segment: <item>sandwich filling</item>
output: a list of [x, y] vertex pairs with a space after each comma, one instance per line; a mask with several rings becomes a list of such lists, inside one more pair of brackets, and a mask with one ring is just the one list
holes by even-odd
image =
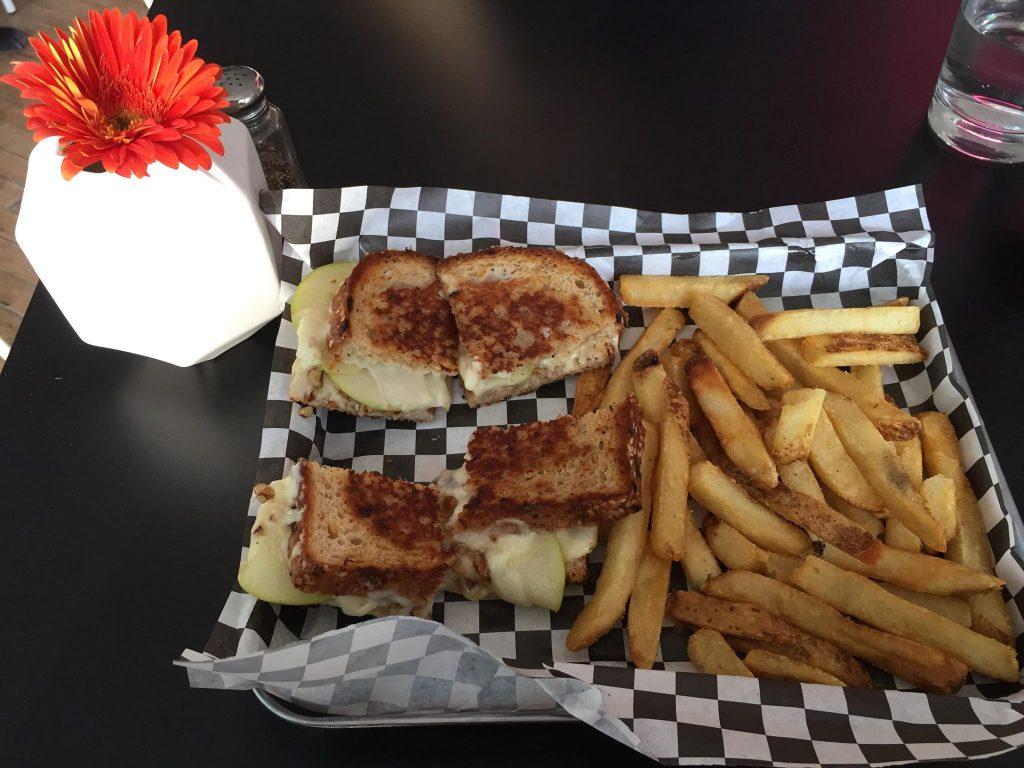
[[270, 484], [272, 496], [259, 507], [251, 534], [247, 556], [239, 571], [238, 582], [245, 590], [259, 599], [278, 604], [293, 605], [329, 604], [337, 607], [350, 616], [381, 616], [412, 613], [422, 607], [419, 601], [411, 600], [390, 590], [375, 590], [363, 595], [334, 595], [305, 592], [296, 587], [292, 578], [289, 563], [296, 547], [288, 547], [294, 524], [301, 520], [304, 510], [298, 503], [301, 480], [298, 463], [287, 476]]
[[418, 370], [401, 365], [382, 363], [365, 356], [350, 353], [336, 356], [327, 346], [331, 318], [329, 306], [319, 305], [306, 308], [299, 318], [297, 333], [298, 342], [293, 376], [298, 380], [309, 382], [312, 388], [315, 380], [319, 380], [320, 396], [329, 402], [313, 402], [314, 405], [329, 404], [330, 400], [339, 400], [339, 394], [373, 410], [399, 413], [437, 407], [448, 409], [451, 403], [449, 377], [441, 371]]
[[[532, 527], [521, 520], [509, 518], [497, 522], [481, 530], [460, 530], [452, 536], [452, 545], [455, 557], [445, 585], [445, 590], [461, 593], [471, 599], [479, 599], [491, 593], [508, 602], [525, 606], [537, 605], [558, 611], [562, 600], [567, 570], [589, 554], [597, 546], [597, 526], [584, 526], [552, 531]], [[454, 526], [471, 496], [466, 467], [456, 470], [443, 472], [436, 482], [442, 501], [452, 508], [448, 526]]]
[[607, 332], [594, 334], [581, 342], [573, 350], [542, 356], [532, 363], [517, 366], [508, 370], [485, 371], [480, 361], [471, 356], [465, 346], [459, 344], [458, 367], [465, 389], [479, 397], [493, 391], [522, 384], [532, 378], [539, 382], [547, 382], [562, 378], [572, 372], [576, 372], [602, 364], [613, 354], [618, 344], [618, 328]]

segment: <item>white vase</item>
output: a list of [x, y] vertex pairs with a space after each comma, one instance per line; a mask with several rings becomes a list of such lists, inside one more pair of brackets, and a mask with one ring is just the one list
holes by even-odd
[[213, 155], [210, 172], [150, 164], [146, 179], [126, 178], [110, 173], [79, 172], [71, 181], [62, 178], [57, 138], [43, 140], [32, 150], [16, 232], [17, 241], [73, 329], [87, 343], [143, 355], [185, 367], [211, 358], [247, 337], [283, 310], [275, 249], [258, 204], [258, 191], [267, 184], [248, 130], [236, 120], [221, 125], [224, 156]]

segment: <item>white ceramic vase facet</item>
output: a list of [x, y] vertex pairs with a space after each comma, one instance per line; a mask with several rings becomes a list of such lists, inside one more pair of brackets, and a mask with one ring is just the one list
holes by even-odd
[[250, 335], [283, 310], [274, 247], [258, 204], [258, 191], [267, 184], [248, 130], [233, 119], [221, 126], [225, 155], [213, 155], [210, 172], [150, 164], [147, 178], [139, 179], [82, 171], [69, 181], [61, 177], [61, 158], [56, 137], [40, 141], [30, 155], [27, 176], [15, 237], [43, 283], [79, 337], [89, 344], [135, 353], [185, 367], [211, 358]]

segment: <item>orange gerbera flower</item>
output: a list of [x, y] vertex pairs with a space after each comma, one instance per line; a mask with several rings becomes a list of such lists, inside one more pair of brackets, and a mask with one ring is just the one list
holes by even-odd
[[34, 102], [25, 108], [26, 122], [36, 141], [57, 135], [63, 155], [62, 174], [69, 179], [86, 167], [99, 162], [106, 171], [125, 176], [146, 177], [148, 165], [156, 160], [172, 168], [210, 169], [211, 161], [208, 149], [223, 155], [218, 124], [229, 120], [221, 110], [228, 105], [224, 90], [215, 84], [221, 68], [196, 57], [197, 42], [193, 40], [183, 44], [180, 32], [167, 33], [167, 20], [162, 14], [151, 20], [108, 9], [101, 14], [91, 10], [86, 23], [77, 18], [67, 32], [54, 29], [55, 40], [41, 32], [30, 41], [40, 61], [16, 62], [11, 73], [3, 76], [0, 80], [19, 89], [23, 98]]

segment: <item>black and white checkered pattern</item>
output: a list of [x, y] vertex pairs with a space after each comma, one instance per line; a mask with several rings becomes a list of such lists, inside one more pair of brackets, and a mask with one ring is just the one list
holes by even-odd
[[[285, 236], [282, 282], [290, 291], [311, 269], [336, 260], [354, 260], [376, 250], [410, 248], [441, 257], [499, 244], [554, 246], [588, 261], [609, 282], [625, 274], [766, 274], [770, 281], [758, 293], [770, 308], [865, 306], [905, 296], [923, 308], [920, 342], [927, 352], [926, 364], [886, 369], [886, 390], [902, 408], [948, 412], [957, 432], [996, 558], [1017, 636], [1024, 627], [1024, 575], [1019, 518], [960, 369], [929, 283], [934, 244], [919, 186], [810, 205], [789, 205], [750, 213], [662, 214], [617, 207], [433, 188], [357, 187], [265, 193], [261, 203], [270, 221]], [[883, 675], [875, 679], [885, 690], [857, 690], [699, 675], [686, 658], [684, 634], [665, 631], [655, 671], [627, 669], [624, 631], [614, 630], [587, 651], [566, 652], [563, 638], [596, 583], [602, 554], [597, 552], [587, 585], [569, 588], [559, 613], [445, 594], [434, 605], [433, 619], [514, 667], [548, 670], [555, 678], [569, 676], [595, 684], [605, 693], [603, 709], [561, 702], [575, 714], [668, 763], [877, 764], [928, 758], [990, 755], [1024, 742], [1024, 686], [973, 678], [958, 697], [927, 696]], [[551, 419], [571, 410], [574, 380], [548, 385], [536, 393], [474, 410], [456, 392], [451, 410], [422, 425], [320, 412], [305, 419], [286, 394], [297, 339], [287, 309], [277, 338], [256, 481], [279, 479], [288, 465], [301, 457], [423, 482], [460, 463], [474, 427]], [[257, 601], [235, 586], [202, 656], [194, 654], [193, 684], [235, 688], [233, 680], [264, 687], [320, 712], [324, 701], [299, 697], [284, 681], [274, 649], [306, 638], [289, 649], [289, 670], [302, 670], [302, 680], [339, 688], [347, 664], [320, 655], [315, 663], [299, 659], [331, 632], [356, 623], [330, 607], [279, 607]], [[629, 348], [656, 312], [631, 308], [620, 346]], [[373, 705], [372, 700], [331, 690], [347, 704], [337, 712]], [[246, 536], [259, 502], [251, 499]], [[247, 677], [231, 678], [236, 662]], [[673, 572], [674, 586], [683, 587], [682, 574]], [[617, 732], [621, 721], [633, 734]]]

